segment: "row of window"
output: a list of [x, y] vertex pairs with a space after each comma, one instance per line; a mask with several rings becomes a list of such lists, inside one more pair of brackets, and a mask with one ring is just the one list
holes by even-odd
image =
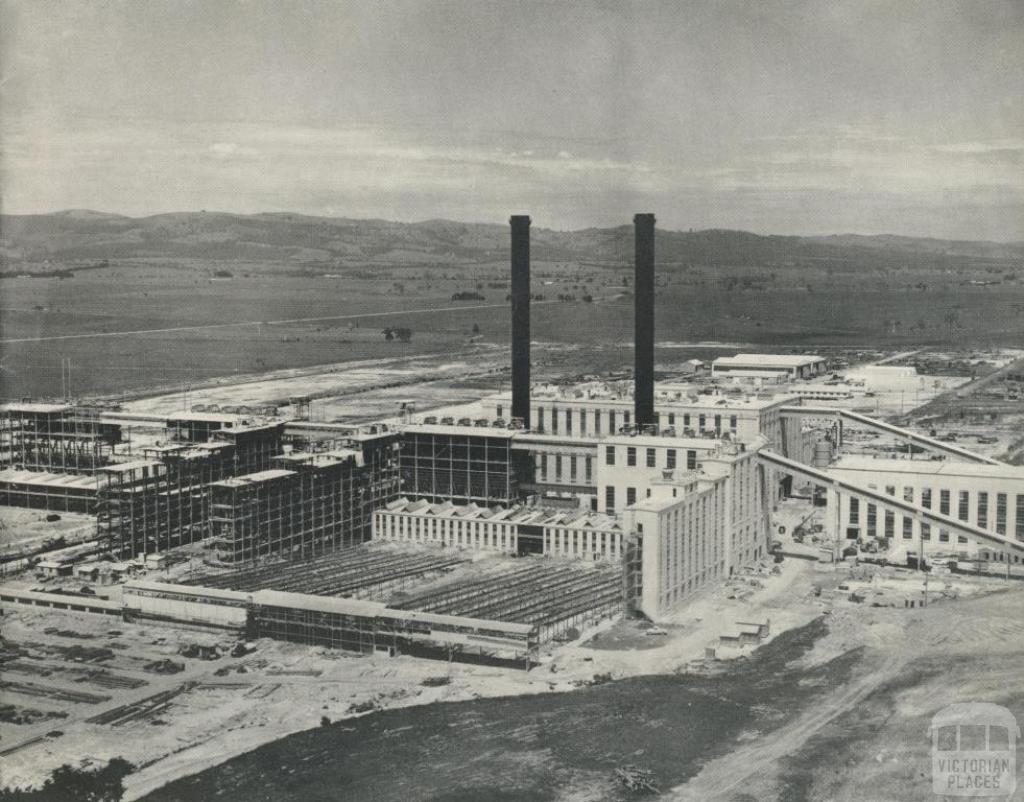
[[[977, 491], [975, 495], [974, 512], [974, 521], [979, 528], [988, 529], [990, 522], [990, 504], [991, 494], [987, 491]], [[997, 534], [1007, 535], [1009, 493], [995, 493], [995, 530]], [[956, 510], [955, 517], [964, 522], [971, 522], [971, 493], [967, 490], [959, 490], [955, 494]], [[1024, 494], [1015, 494], [1015, 534], [1018, 539], [1024, 539]], [[954, 498], [953, 491], [941, 488], [938, 492], [938, 512], [943, 515], [952, 516]], [[933, 510], [934, 496], [932, 488], [922, 488], [920, 492], [920, 506]], [[915, 503], [915, 488], [905, 486], [902, 490], [902, 499], [909, 503]], [[859, 520], [859, 503], [855, 505], [856, 499], [851, 499], [851, 524], [857, 524]], [[896, 497], [896, 486], [885, 486], [885, 493], [891, 496]]]
[[[446, 545], [512, 551], [516, 545], [516, 525], [452, 519], [436, 519], [405, 515], [378, 515], [376, 536], [382, 539], [421, 542], [429, 540], [442, 540]], [[545, 528], [545, 553], [558, 553], [597, 558], [618, 559], [621, 547], [621, 534], [614, 532], [574, 530], [558, 527]]]
[[[553, 434], [562, 431], [567, 434], [572, 434], [576, 424], [579, 433], [584, 434], [588, 432], [588, 410], [558, 409], [539, 406], [535, 409], [534, 424], [539, 431], [550, 430]], [[667, 427], [674, 428], [677, 424], [677, 417], [681, 419], [681, 424], [684, 429], [692, 428], [693, 418], [697, 418], [697, 431], [702, 432], [712, 429], [720, 434], [723, 430], [724, 416], [719, 414], [711, 416], [702, 413], [694, 416], [687, 413], [678, 416], [674, 413], [666, 413]], [[617, 432], [618, 419], [615, 410], [605, 410], [602, 416], [602, 410], [593, 409], [593, 431], [597, 434], [602, 434], [602, 417], [606, 423], [604, 433], [613, 434]], [[738, 415], [731, 415], [727, 419], [728, 427], [734, 434], [738, 427]], [[627, 410], [622, 410], [621, 425], [626, 428], [632, 423], [631, 413]], [[656, 413], [655, 418], [656, 425], [661, 429], [662, 417], [661, 413]], [[501, 419], [504, 408], [501, 404], [496, 407], [496, 416]], [[708, 425], [713, 419], [713, 428]]]
[[[593, 459], [589, 456], [581, 458], [573, 455], [564, 456], [556, 453], [549, 463], [549, 455], [543, 452], [539, 457], [539, 467], [540, 481], [545, 482], [551, 481], [560, 482], [566, 479], [570, 482], [575, 482], [578, 478], [578, 469], [579, 459], [583, 460], [583, 482], [588, 483], [593, 482]], [[565, 466], [569, 467], [567, 475], [562, 474]], [[549, 472], [549, 468], [553, 465], [553, 474]]]
[[[644, 448], [644, 460], [647, 468], [657, 468], [657, 448]], [[664, 468], [674, 470], [677, 466], [677, 449], [669, 448], [664, 450], [666, 454]], [[638, 448], [630, 446], [625, 449], [626, 467], [637, 467]], [[617, 447], [610, 445], [605, 447], [605, 465], [615, 467], [617, 458]], [[694, 470], [697, 466], [697, 450], [686, 450], [686, 470]]]

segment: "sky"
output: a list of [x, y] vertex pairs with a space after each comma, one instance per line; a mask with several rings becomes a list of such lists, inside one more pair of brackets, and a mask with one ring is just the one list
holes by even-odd
[[1024, 240], [1024, 7], [1022, 0], [909, 0], [657, 2], [376, 1], [280, 0], [0, 0], [0, 201], [5, 214], [85, 208], [138, 216], [174, 211], [291, 212], [362, 218], [504, 222], [511, 213], [529, 213], [538, 227], [567, 229], [626, 224], [638, 212], [655, 212], [661, 228], [730, 228], [777, 234], [888, 233], [961, 239]]

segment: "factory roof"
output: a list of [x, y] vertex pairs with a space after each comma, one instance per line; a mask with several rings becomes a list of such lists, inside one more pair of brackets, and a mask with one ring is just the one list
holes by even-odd
[[980, 478], [999, 478], [1014, 479], [1024, 482], [1024, 467], [1004, 464], [989, 464], [948, 460], [894, 458], [881, 456], [875, 457], [859, 455], [842, 456], [830, 465], [830, 469], [880, 472], [914, 473], [943, 476], [958, 476]]
[[532, 445], [547, 444], [556, 444], [561, 446], [576, 447], [584, 449], [593, 449], [606, 435], [585, 434], [576, 432], [570, 433], [553, 433], [549, 431], [541, 432], [524, 430], [519, 432], [515, 442], [517, 446], [527, 448]]
[[800, 367], [815, 364], [826, 361], [823, 357], [807, 354], [800, 355], [754, 354], [745, 353], [732, 356], [725, 356], [716, 358], [713, 364], [717, 366], [722, 365], [748, 365], [782, 367]]
[[444, 518], [477, 519], [493, 522], [506, 521], [517, 524], [529, 524], [543, 526], [557, 526], [575, 529], [588, 529], [607, 530], [620, 528], [617, 519], [604, 513], [577, 509], [567, 510], [563, 509], [527, 506], [502, 507], [498, 506], [489, 508], [474, 504], [456, 505], [449, 501], [439, 504], [432, 504], [424, 500], [411, 501], [407, 498], [401, 498], [387, 505], [383, 511], [396, 514], [414, 514]]
[[175, 421], [202, 422], [234, 424], [240, 422], [240, 415], [226, 413], [190, 412], [177, 413], [165, 416], [168, 422]]
[[441, 435], [464, 436], [471, 436], [506, 439], [510, 439], [522, 430], [509, 429], [504, 427], [461, 425], [431, 424], [419, 423], [409, 425], [404, 428], [408, 432]]
[[47, 414], [57, 413], [70, 411], [74, 408], [71, 404], [55, 403], [37, 403], [27, 402], [25, 403], [14, 403], [6, 404], [0, 407], [0, 411], [14, 413]]
[[71, 474], [61, 474], [7, 469], [0, 471], [0, 482], [16, 484], [63, 488], [96, 489], [99, 480], [94, 476], [86, 476]]
[[213, 436], [232, 436], [249, 432], [273, 429], [276, 428], [282, 428], [286, 425], [284, 420], [265, 420], [255, 421], [248, 419], [244, 419], [238, 421], [233, 425], [228, 428], [223, 428], [215, 431]]
[[694, 490], [678, 496], [669, 495], [665, 492], [657, 493], [649, 497], [639, 499], [626, 509], [647, 512], [661, 512], [694, 497], [710, 489], [716, 481], [720, 481], [723, 477], [710, 478], [702, 477], [705, 481], [699, 482]]
[[211, 483], [211, 486], [230, 488], [235, 488], [244, 487], [260, 483], [273, 481], [278, 479], [297, 475], [295, 471], [280, 469], [271, 469], [249, 474], [230, 478]]
[[103, 466], [97, 470], [107, 473], [123, 473], [145, 468], [158, 468], [163, 466], [163, 463], [151, 460], [138, 460], [120, 463], [114, 463]]
[[247, 602], [250, 594], [245, 592], [226, 589], [210, 588], [199, 585], [187, 585], [144, 580], [130, 580], [124, 584], [124, 591], [151, 591], [169, 593], [175, 593], [240, 602]]

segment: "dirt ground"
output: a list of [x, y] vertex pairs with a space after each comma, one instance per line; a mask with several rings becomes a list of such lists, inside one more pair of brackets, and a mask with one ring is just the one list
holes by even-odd
[[[659, 636], [651, 649], [595, 649], [585, 643], [616, 623], [610, 620], [583, 632], [576, 643], [546, 647], [541, 666], [529, 672], [404, 658], [354, 657], [331, 651], [261, 640], [252, 653], [236, 659], [227, 655], [235, 642], [230, 636], [151, 624], [126, 624], [115, 618], [13, 606], [4, 610], [5, 648], [16, 657], [5, 662], [4, 678], [17, 684], [4, 689], [4, 701], [18, 708], [61, 717], [8, 726], [0, 743], [0, 776], [6, 785], [39, 782], [68, 758], [96, 763], [121, 755], [141, 768], [127, 780], [131, 799], [182, 775], [195, 772], [287, 734], [316, 726], [323, 715], [336, 722], [367, 710], [483, 697], [562, 692], [592, 683], [596, 676], [618, 678], [672, 671], [703, 658], [705, 645], [737, 617], [748, 616], [757, 604], [787, 597], [806, 564], [794, 560], [785, 574], [766, 577], [766, 586], [744, 602], [710, 596], [707, 611], [695, 620], [685, 616], [669, 624], [669, 636]], [[148, 700], [163, 692], [172, 698], [113, 723], [91, 720], [118, 708]], [[216, 645], [222, 657], [207, 661], [178, 654], [189, 644]], [[171, 674], [154, 673], [145, 666], [169, 660], [183, 667]], [[59, 700], [52, 691], [83, 691], [86, 700]], [[785, 620], [802, 624], [819, 613], [811, 608]], [[423, 679], [447, 676], [447, 685], [422, 686]], [[782, 631], [784, 618], [774, 615]], [[734, 649], [734, 657], [751, 651]], [[82, 653], [76, 646], [99, 651]]]
[[[738, 802], [821, 800], [932, 800], [928, 724], [935, 711], [957, 701], [994, 701], [1024, 715], [1024, 691], [1019, 682], [1019, 661], [1024, 648], [1024, 587], [979, 580], [983, 585], [971, 598], [944, 599], [922, 609], [874, 608], [849, 602], [843, 595], [812, 596], [804, 602], [809, 620], [738, 660], [676, 662], [686, 650], [670, 643], [652, 660], [652, 650], [620, 652], [637, 665], [657, 667], [657, 675], [638, 674], [610, 682], [607, 677], [573, 692], [434, 705], [415, 711], [393, 710], [299, 734], [157, 791], [151, 799], [300, 800], [359, 799], [620, 801], [633, 797], [614, 781], [614, 768], [631, 764], [651, 771], [665, 799]], [[845, 581], [848, 568], [825, 569], [803, 560], [799, 581]], [[575, 654], [570, 648], [540, 670], [560, 675]], [[595, 670], [610, 666], [603, 659], [614, 652], [587, 649]], [[785, 593], [766, 590], [766, 605], [784, 602]]]
[[857, 679], [836, 691], [786, 726], [705, 765], [700, 774], [667, 796], [679, 800], [776, 800], [788, 802], [825, 799], [834, 800], [923, 801], [932, 799], [929, 726], [931, 716], [947, 705], [960, 702], [992, 702], [1006, 706], [1020, 719], [1024, 714], [1024, 685], [1020, 680], [1020, 663], [1024, 650], [1024, 585], [958, 601], [934, 604], [922, 610], [866, 609], [838, 603], [828, 614], [829, 632], [803, 660], [810, 664], [859, 647], [864, 647]]
[[[5, 665], [4, 701], [18, 709], [59, 716], [5, 727], [0, 764], [4, 784], [36, 783], [71, 756], [88, 765], [121, 755], [140, 767], [128, 780], [129, 799], [138, 798], [182, 776], [195, 773], [287, 735], [319, 726], [321, 715], [335, 722], [377, 711], [431, 703], [536, 694], [561, 694], [599, 682], [635, 678], [717, 674], [737, 658], [743, 663], [757, 653], [754, 646], [720, 646], [718, 636], [735, 628], [736, 621], [770, 620], [769, 644], [826, 615], [828, 634], [817, 640], [802, 667], [815, 670], [866, 645], [864, 684], [834, 702], [835, 715], [813, 720], [818, 731], [897, 675], [895, 669], [912, 659], [895, 653], [902, 629], [919, 618], [943, 620], [942, 610], [952, 614], [970, 593], [1003, 587], [999, 580], [967, 580], [959, 601], [945, 601], [919, 612], [865, 607], [848, 602], [837, 586], [859, 580], [858, 570], [787, 557], [776, 575], [767, 564], [696, 600], [662, 625], [667, 635], [646, 635], [649, 624], [611, 619], [582, 633], [577, 642], [545, 648], [541, 665], [529, 672], [402, 658], [354, 657], [326, 650], [260, 640], [252, 653], [234, 659], [227, 654], [236, 641], [228, 636], [150, 624], [125, 624], [118, 619], [15, 607], [4, 612], [5, 648], [20, 653]], [[190, 644], [217, 645], [222, 656], [212, 660], [185, 657], [178, 652]], [[170, 660], [184, 667], [174, 674], [153, 673], [152, 664]], [[85, 693], [85, 700], [60, 701], [53, 691]], [[708, 645], [716, 648], [716, 660], [704, 658]], [[447, 684], [423, 685], [423, 680], [439, 677]], [[710, 781], [708, 787], [716, 793], [722, 780]], [[91, 656], [81, 648], [107, 651]], [[794, 518], [799, 509], [783, 511]]]
[[84, 530], [95, 529], [95, 517], [77, 513], [60, 513], [58, 521], [47, 521], [47, 516], [51, 514], [44, 510], [36, 510], [4, 506], [0, 505], [0, 549], [16, 544], [24, 544], [29, 541], [60, 537], [74, 537]]
[[[312, 395], [312, 419], [325, 421], [371, 418], [397, 413], [401, 399], [416, 399], [419, 407], [479, 397], [482, 390], [455, 390], [455, 383], [471, 376], [500, 376], [499, 359], [494, 353], [504, 350], [493, 346], [480, 345], [463, 351], [322, 366], [316, 369], [288, 370], [190, 391], [186, 397], [181, 391], [154, 396], [130, 402], [125, 405], [129, 411], [160, 414], [180, 412], [185, 404], [256, 405], [276, 404], [285, 405], [290, 397], [297, 395]], [[436, 382], [442, 388], [430, 391]]]

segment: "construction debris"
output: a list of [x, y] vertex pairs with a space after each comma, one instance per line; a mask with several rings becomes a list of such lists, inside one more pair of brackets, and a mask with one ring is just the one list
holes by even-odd
[[635, 793], [657, 793], [660, 791], [655, 784], [655, 777], [651, 771], [632, 765], [625, 765], [614, 770], [614, 775], [619, 784], [628, 790]]

